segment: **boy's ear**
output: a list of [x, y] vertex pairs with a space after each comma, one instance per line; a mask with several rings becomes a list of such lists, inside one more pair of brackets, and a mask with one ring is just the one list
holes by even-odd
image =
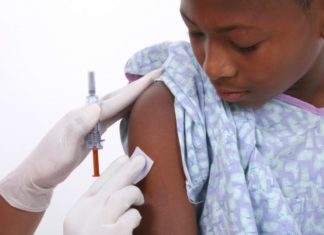
[[[317, 2], [319, 9], [320, 7], [320, 26], [321, 28], [320, 27], [321, 32], [320, 30], [321, 34], [321, 36], [324, 40], [324, 0], [318, 0], [318, 4]], [[315, 3], [314, 6], [316, 3], [315, 1]]]

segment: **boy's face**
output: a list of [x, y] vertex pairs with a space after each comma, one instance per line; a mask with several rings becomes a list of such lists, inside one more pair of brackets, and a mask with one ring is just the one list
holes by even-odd
[[191, 44], [196, 57], [202, 67], [210, 78], [220, 97], [225, 101], [234, 102], [247, 107], [253, 107], [261, 105], [280, 93], [284, 92], [302, 99], [308, 95], [306, 91], [311, 91], [313, 86], [323, 80], [323, 72], [319, 63], [322, 47], [320, 13], [318, 2], [314, 2], [311, 9], [305, 11], [292, 0], [182, 0], [180, 10], [185, 23], [188, 27]]

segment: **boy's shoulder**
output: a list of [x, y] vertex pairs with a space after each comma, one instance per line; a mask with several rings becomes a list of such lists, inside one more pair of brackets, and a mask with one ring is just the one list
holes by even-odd
[[[133, 81], [153, 70], [161, 67], [165, 70], [158, 79], [161, 83], [156, 82], [143, 93], [134, 106], [134, 110], [139, 109], [146, 113], [151, 111], [160, 114], [155, 118], [159, 119], [161, 115], [167, 115], [171, 113], [164, 110], [174, 111], [176, 107], [177, 113], [185, 110], [194, 120], [203, 122], [203, 108], [205, 101], [204, 96], [207, 94], [214, 95], [215, 91], [202, 69], [194, 57], [190, 44], [187, 42], [178, 41], [180, 42], [166, 42], [154, 45], [143, 49], [130, 58], [125, 67], [125, 73], [129, 81]], [[140, 119], [146, 119], [140, 113]], [[164, 107], [159, 109], [156, 107]]]
[[140, 75], [142, 76], [155, 69], [168, 66], [169, 62], [172, 56], [172, 65], [176, 60], [182, 66], [184, 62], [183, 59], [185, 58], [189, 60], [193, 59], [193, 55], [190, 43], [183, 41], [178, 41], [174, 42], [164, 42], [152, 45], [142, 49], [137, 52], [130, 57], [125, 66], [125, 73], [129, 81], [132, 81], [133, 75]]
[[132, 115], [138, 117], [146, 119], [152, 119], [153, 116], [156, 121], [160, 119], [171, 113], [170, 111], [175, 109], [173, 107], [173, 103], [174, 97], [170, 91], [163, 82], [156, 81], [150, 86], [139, 96], [134, 105], [132, 109]]

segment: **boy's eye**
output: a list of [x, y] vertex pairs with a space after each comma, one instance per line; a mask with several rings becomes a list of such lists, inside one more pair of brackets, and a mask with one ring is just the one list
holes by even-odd
[[197, 31], [189, 31], [188, 33], [190, 37], [194, 38], [199, 39], [203, 38], [205, 36], [204, 33]]
[[244, 46], [238, 45], [234, 43], [232, 43], [232, 45], [234, 48], [235, 49], [238, 51], [242, 53], [245, 53], [252, 52], [258, 49], [259, 45], [259, 43], [254, 44], [252, 45]]

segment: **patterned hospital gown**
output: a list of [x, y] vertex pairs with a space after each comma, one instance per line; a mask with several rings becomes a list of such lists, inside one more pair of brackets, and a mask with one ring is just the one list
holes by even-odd
[[[190, 44], [186, 42], [165, 42], [145, 49], [137, 53], [128, 61], [125, 71], [129, 80], [134, 80], [152, 70], [164, 66], [164, 74], [158, 79], [164, 82], [175, 98], [174, 103], [178, 136], [181, 150], [183, 166], [186, 177], [186, 187], [189, 200], [196, 205], [197, 217], [200, 233], [204, 235], [217, 234], [225, 235], [252, 234], [283, 234], [287, 235], [304, 234], [315, 235], [324, 233], [324, 108], [318, 108], [292, 97], [282, 94], [259, 108], [242, 108], [236, 105], [227, 103], [220, 99], [205, 73], [194, 58]], [[121, 122], [121, 135], [123, 140], [127, 139], [127, 117]]]

